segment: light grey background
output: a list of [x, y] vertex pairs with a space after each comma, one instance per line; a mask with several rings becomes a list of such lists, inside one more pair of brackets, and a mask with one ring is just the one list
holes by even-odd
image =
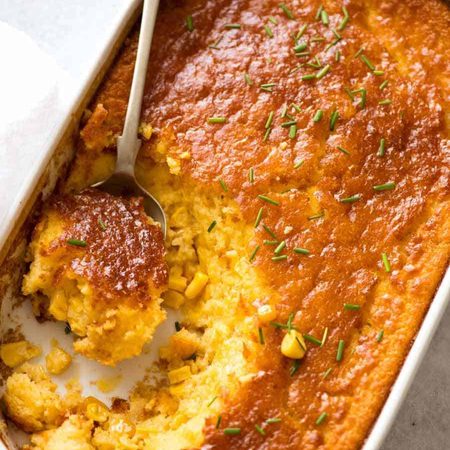
[[[112, 25], [123, 10], [133, 0], [1, 0], [0, 5], [0, 21], [28, 35], [45, 55], [51, 58], [60, 71], [51, 69], [57, 86], [61, 77], [64, 88], [57, 87], [57, 101], [70, 103], [78, 85], [82, 83], [104, 45]], [[383, 450], [437, 450], [450, 449], [450, 309], [445, 315], [392, 430], [383, 446]], [[0, 188], [3, 192], [0, 196], [0, 218], [5, 215], [13, 200], [13, 182], [21, 182], [24, 170], [12, 179], [12, 170], [19, 165], [21, 151], [32, 165], [31, 152], [40, 152], [48, 141], [53, 128], [57, 127], [63, 106], [49, 111], [40, 130], [36, 132], [36, 119], [31, 123], [20, 121], [21, 132], [30, 138], [18, 146], [11, 140], [11, 130], [0, 129]], [[3, 59], [0, 74], [0, 85], [3, 84], [2, 78], [8, 70], [14, 71], [14, 66], [9, 66]], [[26, 82], [33, 83], [33, 75], [36, 68], [30, 67]], [[1, 46], [15, 45], [4, 40], [0, 45], [0, 56], [3, 52]], [[0, 99], [0, 108], [8, 108]], [[15, 158], [11, 158], [11, 148]], [[42, 58], [43, 64], [48, 63]], [[10, 88], [17, 89], [17, 85]]]

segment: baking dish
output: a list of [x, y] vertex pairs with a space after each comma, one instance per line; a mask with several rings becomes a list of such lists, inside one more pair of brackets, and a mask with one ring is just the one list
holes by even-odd
[[[370, 442], [370, 438], [369, 441], [367, 442]], [[67, 146], [70, 147], [70, 146], [71, 145]], [[380, 417], [382, 417], [381, 415]], [[394, 389], [395, 391], [395, 388]], [[376, 430], [376, 427], [375, 428]]]

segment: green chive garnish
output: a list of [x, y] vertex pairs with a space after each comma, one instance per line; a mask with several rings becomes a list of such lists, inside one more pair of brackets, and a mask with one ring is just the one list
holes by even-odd
[[225, 182], [223, 181], [225, 180], [219, 179], [219, 182], [224, 192], [228, 192], [228, 188]]
[[350, 155], [350, 152], [344, 148], [340, 146], [337, 146], [337, 149], [343, 153], [347, 155]]
[[188, 15], [186, 18], [186, 26], [189, 32], [192, 32], [194, 29], [193, 19], [191, 15]]
[[360, 57], [361, 61], [363, 61], [371, 71], [373, 71], [375, 70], [375, 66], [372, 63], [368, 58], [368, 57], [362, 54]]
[[382, 90], [388, 85], [389, 81], [387, 80], [384, 81], [380, 84], [379, 89]]
[[217, 221], [215, 220], [213, 220], [209, 226], [207, 230], [209, 234], [212, 231], [217, 224]]
[[273, 87], [276, 86], [276, 83], [265, 83], [260, 86], [261, 90], [268, 91], [266, 92], [271, 92], [273, 91]]
[[361, 195], [360, 194], [356, 194], [354, 195], [349, 197], [343, 198], [339, 200], [342, 203], [353, 203], [358, 201], [361, 199]]
[[319, 20], [321, 18], [321, 14], [323, 10], [323, 5], [320, 5], [320, 6], [317, 11], [315, 16], [315, 20]]
[[276, 206], [279, 206], [280, 203], [279, 202], [268, 197], [260, 194], [259, 196], [258, 194], [258, 198], [266, 202]]
[[207, 119], [208, 124], [222, 124], [227, 122], [227, 119], [224, 117], [211, 117]]
[[297, 131], [297, 126], [298, 125], [294, 124], [290, 126], [289, 131], [289, 137], [290, 139], [294, 139], [296, 137]]
[[293, 20], [294, 18], [293, 14], [290, 10], [285, 4], [286, 3], [280, 3], [279, 6], [282, 10], [288, 19], [289, 19]]
[[321, 79], [322, 78], [328, 73], [330, 69], [330, 65], [329, 64], [325, 66], [318, 72], [317, 71], [316, 77], [317, 79]]
[[282, 421], [282, 419], [280, 418], [270, 418], [266, 420], [266, 423], [269, 424], [278, 423]]
[[344, 14], [344, 17], [340, 23], [337, 29], [339, 30], [337, 31], [343, 31], [345, 28], [349, 20], [349, 14], [345, 6], [341, 8]]
[[270, 16], [268, 20], [273, 24], [276, 25], [278, 24], [278, 22], [276, 18], [272, 16]]
[[260, 344], [263, 345], [265, 344], [264, 333], [263, 335], [263, 330], [260, 326], [258, 329], [259, 339]]
[[274, 113], [272, 110], [269, 114], [269, 115], [265, 124], [265, 129], [269, 129], [271, 126], [273, 121]]
[[267, 128], [269, 129], [266, 129], [263, 139], [264, 142], [267, 141], [268, 138], [270, 134], [272, 129], [271, 128]]
[[314, 220], [324, 217], [325, 213], [324, 211], [321, 211], [318, 213], [307, 217], [308, 220]]
[[264, 29], [267, 35], [271, 38], [275, 37], [274, 36], [272, 29], [267, 25], [264, 25]]
[[326, 11], [322, 9], [320, 16], [321, 20], [323, 25], [328, 26], [329, 24], [329, 19], [328, 15]]
[[227, 29], [240, 29], [241, 27], [241, 25], [237, 23], [229, 23], [231, 24], [226, 24], [225, 27]]
[[278, 245], [279, 242], [278, 241], [264, 240], [263, 243], [265, 245]]
[[257, 253], [260, 248], [260, 247], [261, 246], [257, 245], [251, 254], [249, 258], [249, 261], [252, 262], [254, 260]]
[[317, 123], [322, 119], [323, 115], [323, 111], [319, 109], [320, 110], [317, 110], [313, 118], [313, 122]]
[[305, 160], [301, 160], [297, 162], [294, 165], [294, 169], [298, 169], [299, 168], [303, 165], [304, 161]]
[[98, 218], [98, 223], [99, 227], [103, 230], [101, 231], [106, 231], [106, 226], [102, 219], [100, 218]]
[[336, 357], [336, 361], [339, 362], [342, 360], [344, 351], [345, 344], [344, 340], [339, 340]]
[[251, 78], [248, 73], [244, 73], [244, 79], [247, 85], [252, 86], [253, 84], [253, 82]]
[[328, 335], [328, 328], [327, 326], [324, 330], [322, 337], [321, 343], [321, 347], [323, 347], [326, 342]]
[[307, 47], [307, 43], [303, 42], [298, 44], [294, 47], [294, 52], [297, 53], [303, 52]]
[[294, 250], [293, 251], [298, 254], [309, 255], [310, 253], [310, 251], [304, 248], [294, 248]]
[[280, 125], [284, 128], [287, 128], [293, 125], [296, 125], [297, 121], [295, 120], [292, 120], [285, 122]]
[[239, 428], [225, 428], [223, 431], [225, 435], [239, 435], [241, 433], [241, 429]]
[[253, 183], [254, 181], [254, 168], [250, 168], [249, 171], [249, 173], [248, 178], [250, 183]]
[[384, 330], [380, 330], [378, 333], [376, 338], [377, 342], [381, 342], [383, 338], [384, 334]]
[[359, 310], [361, 309], [361, 305], [355, 304], [345, 303], [344, 305], [344, 309], [347, 310]]
[[385, 269], [386, 272], [389, 273], [391, 272], [391, 265], [389, 260], [387, 254], [383, 252], [381, 256], [383, 265]]
[[315, 79], [316, 77], [316, 75], [314, 74], [306, 74], [302, 76], [301, 79], [305, 81]]
[[317, 419], [315, 423], [317, 424], [315, 425], [321, 425], [327, 418], [328, 414], [326, 412], [322, 412]]
[[336, 124], [339, 118], [339, 114], [337, 110], [336, 110], [334, 111], [333, 111], [330, 118], [330, 122], [329, 127], [330, 131], [334, 131]]
[[74, 246], [82, 247], [86, 247], [87, 245], [86, 241], [83, 240], [73, 239], [72, 238], [67, 240], [67, 243]]
[[392, 103], [392, 100], [390, 99], [384, 99], [380, 101], [377, 103], [380, 105], [388, 105]]
[[355, 60], [357, 58], [363, 53], [364, 49], [362, 46], [355, 54], [354, 56]]
[[258, 212], [255, 222], [254, 226], [256, 229], [259, 225], [262, 219], [264, 209], [265, 208], [261, 207]]
[[271, 258], [273, 260], [271, 261], [277, 262], [282, 261], [287, 259], [287, 255], [277, 255], [279, 256], [275, 256]]
[[307, 28], [307, 24], [304, 24], [300, 29], [295, 37], [296, 42], [297, 41], [302, 37], [305, 32]]
[[375, 70], [374, 69], [373, 74], [377, 76], [381, 76], [384, 75], [384, 71], [382, 70]]
[[320, 346], [321, 345], [321, 341], [315, 337], [311, 335], [307, 334], [303, 334], [303, 338], [308, 341], [315, 344]]
[[267, 435], [266, 434], [265, 432], [259, 425], [255, 424], [255, 428], [259, 434], [261, 434], [263, 436]]
[[218, 397], [216, 395], [207, 405], [207, 407], [210, 407], [215, 401]]
[[273, 231], [267, 226], [268, 225], [263, 224], [263, 227], [266, 232], [274, 239], [276, 240], [277, 238]]
[[217, 419], [216, 425], [216, 429], [218, 429], [219, 428], [221, 423], [222, 417], [220, 414]]
[[291, 377], [295, 375], [295, 374], [298, 370], [300, 366], [301, 362], [301, 360], [297, 359], [293, 361], [290, 371], [290, 375]]
[[386, 182], [388, 183], [373, 186], [373, 189], [376, 191], [380, 191], [391, 190], [395, 189], [396, 185], [396, 183], [394, 182]]
[[386, 142], [384, 138], [381, 138], [378, 150], [377, 155], [381, 157], [385, 155], [385, 146]]
[[279, 255], [283, 250], [286, 246], [286, 241], [283, 241], [278, 244], [279, 245], [275, 248], [274, 253], [275, 255]]
[[340, 61], [341, 54], [340, 50], [337, 50], [335, 54], [335, 61], [338, 62]]
[[332, 370], [331, 366], [330, 368], [327, 369], [324, 373], [322, 377], [324, 379], [328, 377]]

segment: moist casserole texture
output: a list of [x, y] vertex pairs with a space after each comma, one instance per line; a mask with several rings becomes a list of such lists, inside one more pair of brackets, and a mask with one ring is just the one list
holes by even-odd
[[[63, 420], [36, 420], [48, 430], [32, 435], [31, 448], [134, 449], [355, 449], [362, 445], [403, 362], [448, 263], [450, 249], [449, 194], [449, 81], [450, 11], [438, 0], [316, 2], [217, 0], [162, 3], [150, 60], [141, 130], [144, 142], [136, 167], [140, 182], [158, 198], [168, 215], [167, 260], [169, 267], [168, 291], [162, 295], [166, 306], [182, 310], [183, 317], [166, 347], [160, 348], [160, 360], [154, 370], [163, 375], [155, 384], [143, 379], [126, 402], [116, 402], [109, 408], [90, 399], [82, 401], [78, 409], [67, 409]], [[76, 159], [64, 189], [77, 192], [109, 174], [115, 158], [114, 140], [122, 127], [135, 55], [137, 33], [132, 33], [93, 101], [90, 114], [81, 131]], [[17, 393], [11, 388], [7, 394], [12, 402]]]

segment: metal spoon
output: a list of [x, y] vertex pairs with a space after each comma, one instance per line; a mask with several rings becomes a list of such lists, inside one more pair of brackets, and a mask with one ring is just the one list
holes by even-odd
[[135, 161], [142, 142], [138, 137], [138, 131], [150, 49], [159, 2], [158, 0], [144, 0], [142, 19], [135, 66], [125, 121], [122, 135], [117, 140], [117, 158], [114, 173], [107, 179], [92, 186], [96, 188], [114, 195], [138, 196], [143, 197], [145, 213], [160, 223], [165, 238], [166, 235], [166, 219], [164, 211], [158, 201], [139, 184], [135, 176]]

